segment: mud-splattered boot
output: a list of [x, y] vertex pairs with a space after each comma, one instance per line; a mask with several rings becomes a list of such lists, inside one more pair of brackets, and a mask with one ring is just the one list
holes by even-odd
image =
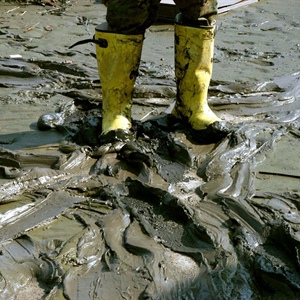
[[95, 37], [98, 68], [102, 89], [102, 95], [103, 99], [102, 108], [102, 136], [111, 131], [123, 130], [125, 131], [131, 128], [131, 116], [132, 96], [135, 82], [138, 72], [144, 38], [143, 34], [129, 35], [110, 32], [105, 29], [105, 24], [101, 24], [96, 27]]
[[171, 114], [188, 122], [194, 130], [205, 130], [213, 124], [221, 121], [210, 108], [207, 101], [207, 95], [212, 73], [214, 38], [214, 26], [204, 19], [207, 25], [201, 25], [198, 27], [186, 26], [177, 22], [175, 25], [175, 71], [177, 86], [177, 97], [175, 106]]

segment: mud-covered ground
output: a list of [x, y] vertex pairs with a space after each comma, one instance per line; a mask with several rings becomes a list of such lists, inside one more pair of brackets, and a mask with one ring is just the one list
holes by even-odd
[[[147, 31], [140, 70], [134, 94], [133, 117], [135, 121], [135, 139], [124, 144], [119, 143], [115, 151], [105, 154], [99, 143], [101, 116], [101, 85], [98, 79], [94, 46], [88, 43], [71, 49], [67, 48], [77, 41], [92, 37], [94, 27], [105, 19], [105, 6], [93, 1], [48, 1], [51, 5], [39, 5], [45, 1], [28, 1], [28, 5], [0, 2], [0, 203], [0, 299], [251, 299], [300, 299], [300, 201], [300, 139], [300, 28], [298, 0], [261, 1], [219, 16], [215, 45], [214, 71], [210, 89], [210, 104], [218, 115], [230, 123], [228, 136], [217, 143], [205, 142], [201, 136], [194, 136], [186, 127], [164, 114], [175, 99], [176, 92], [173, 61], [173, 26], [169, 24], [156, 24]], [[53, 130], [38, 130], [38, 122], [40, 115], [54, 116]]]

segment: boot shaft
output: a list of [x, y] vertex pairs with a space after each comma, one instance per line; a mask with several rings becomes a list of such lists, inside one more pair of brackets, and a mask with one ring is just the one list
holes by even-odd
[[132, 97], [135, 81], [138, 74], [138, 70], [142, 51], [143, 40], [144, 38], [143, 34], [133, 35], [120, 34], [107, 31], [102, 29], [102, 26], [97, 26], [95, 34], [96, 46], [96, 51], [98, 70], [102, 88], [102, 133], [106, 133], [110, 131], [119, 129], [128, 130], [131, 126], [131, 115]]

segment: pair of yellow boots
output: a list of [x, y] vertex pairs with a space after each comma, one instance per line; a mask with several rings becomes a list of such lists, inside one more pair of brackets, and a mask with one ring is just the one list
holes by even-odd
[[[175, 24], [175, 71], [177, 86], [177, 99], [172, 114], [177, 117], [187, 121], [194, 130], [204, 130], [211, 124], [220, 120], [212, 111], [209, 107], [207, 101], [207, 95], [212, 72], [212, 66], [214, 42], [214, 26], [195, 27], [185, 26], [179, 24]], [[141, 57], [144, 34], [133, 35], [117, 34], [102, 30], [100, 26], [97, 26], [95, 35], [96, 43], [96, 53], [97, 57], [99, 74], [102, 87], [103, 107], [102, 134], [106, 134], [110, 131], [119, 129], [128, 130], [131, 126], [131, 117], [132, 95]]]

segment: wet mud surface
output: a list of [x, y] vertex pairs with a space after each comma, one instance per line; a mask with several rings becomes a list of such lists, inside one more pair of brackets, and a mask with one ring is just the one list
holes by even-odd
[[173, 26], [166, 24], [156, 24], [147, 31], [142, 61], [134, 95], [134, 133], [128, 141], [118, 143], [108, 152], [109, 145], [101, 146], [101, 84], [98, 79], [93, 45], [88, 44], [68, 49], [74, 42], [93, 36], [93, 27], [105, 19], [105, 6], [86, 1], [44, 6], [0, 2], [0, 147], [0, 273], [0, 299], [300, 299], [299, 253], [300, 249], [300, 160], [300, 109], [299, 22], [296, 1], [288, 0], [283, 8], [280, 0], [260, 2], [219, 16], [213, 80], [210, 89], [210, 103], [217, 114], [228, 122], [228, 135], [217, 142], [208, 142], [207, 138], [193, 133], [185, 126], [167, 115], [176, 95], [173, 64]]

